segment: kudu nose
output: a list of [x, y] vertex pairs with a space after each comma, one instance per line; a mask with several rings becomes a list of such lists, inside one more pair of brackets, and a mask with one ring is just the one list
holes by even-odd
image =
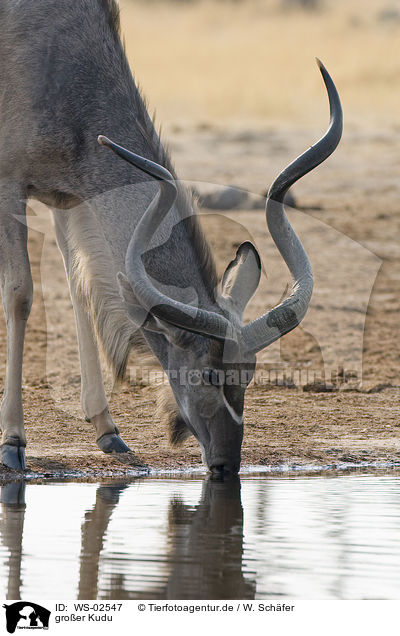
[[240, 463], [222, 462], [215, 462], [210, 465], [210, 470], [213, 476], [222, 476], [228, 474], [235, 474], [239, 472]]

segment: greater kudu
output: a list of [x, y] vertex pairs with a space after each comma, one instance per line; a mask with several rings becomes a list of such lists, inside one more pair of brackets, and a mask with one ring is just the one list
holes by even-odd
[[[342, 125], [341, 105], [334, 84], [324, 67], [319, 63], [330, 101], [331, 124], [324, 137], [286, 168], [270, 187], [267, 202], [267, 225], [294, 279], [291, 296], [250, 324], [242, 325], [242, 312], [256, 289], [260, 278], [260, 257], [251, 242], [242, 243], [218, 286], [214, 262], [197, 220], [192, 199], [178, 181], [133, 80], [119, 36], [118, 8], [114, 0], [4, 0], [0, 5], [1, 108], [0, 173], [0, 245], [1, 289], [7, 324], [7, 368], [1, 414], [3, 463], [11, 468], [24, 469], [26, 437], [24, 431], [21, 387], [24, 332], [32, 301], [32, 283], [27, 248], [27, 228], [21, 221], [29, 196], [38, 199], [53, 208], [59, 247], [62, 251], [76, 318], [82, 374], [82, 407], [87, 419], [93, 423], [100, 449], [126, 459], [130, 450], [120, 437], [106, 400], [97, 347], [100, 343], [118, 379], [123, 377], [129, 352], [152, 351], [167, 372], [175, 399], [168, 415], [173, 443], [193, 434], [198, 440], [210, 470], [238, 472], [242, 442], [244, 394], [256, 364], [256, 353], [297, 326], [305, 314], [312, 294], [313, 280], [309, 259], [283, 211], [283, 199], [288, 187], [331, 155], [340, 140]], [[108, 153], [96, 143], [100, 132], [136, 150], [136, 155], [101, 135], [98, 140], [117, 154]], [[182, 368], [195, 371], [196, 382], [182, 380]]]

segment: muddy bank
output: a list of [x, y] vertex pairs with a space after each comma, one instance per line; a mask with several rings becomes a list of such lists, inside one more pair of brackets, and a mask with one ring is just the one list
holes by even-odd
[[[263, 391], [251, 388], [247, 397], [245, 435], [243, 446], [243, 465], [283, 466], [315, 466], [328, 465], [334, 468], [346, 464], [384, 462], [400, 464], [400, 389], [386, 389], [376, 393], [304, 393], [296, 389], [274, 388]], [[27, 428], [29, 443], [27, 451], [27, 469], [32, 472], [59, 476], [76, 471], [85, 471], [88, 476], [129, 474], [135, 467], [122, 464], [113, 457], [104, 455], [95, 445], [93, 432], [86, 422], [65, 414], [46, 401], [45, 390], [37, 389], [35, 398], [40, 404], [41, 422], [29, 422]], [[123, 438], [137, 454], [142, 462], [155, 469], [199, 468], [201, 464], [200, 450], [195, 440], [188, 440], [181, 449], [170, 448], [164, 424], [153, 420], [157, 390], [148, 388], [134, 391], [126, 390], [119, 398], [119, 409], [114, 408]], [[12, 471], [2, 470], [0, 478], [12, 478]]]

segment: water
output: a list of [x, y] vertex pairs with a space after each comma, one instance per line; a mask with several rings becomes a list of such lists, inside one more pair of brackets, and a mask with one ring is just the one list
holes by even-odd
[[220, 482], [197, 476], [190, 478], [149, 478], [128, 482], [111, 480], [107, 483], [23, 483], [3, 485], [0, 517], [0, 598], [80, 599], [212, 599], [257, 598], [280, 599], [398, 599], [400, 595], [400, 475], [390, 473], [377, 475], [259, 476], [247, 475]]

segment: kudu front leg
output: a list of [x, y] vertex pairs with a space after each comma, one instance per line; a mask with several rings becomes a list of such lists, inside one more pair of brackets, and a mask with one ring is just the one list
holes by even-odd
[[121, 462], [135, 465], [139, 463], [130, 449], [122, 439], [110, 413], [103, 382], [100, 362], [98, 352], [98, 347], [90, 320], [83, 302], [76, 288], [72, 271], [72, 259], [67, 239], [68, 231], [67, 225], [68, 215], [73, 215], [73, 211], [62, 212], [54, 211], [57, 242], [63, 257], [69, 285], [71, 298], [75, 315], [81, 370], [81, 405], [87, 421], [92, 423], [96, 432], [96, 443], [103, 452], [115, 455]]
[[110, 413], [103, 383], [97, 345], [94, 337], [93, 330], [86, 312], [72, 283], [70, 285], [71, 296], [76, 320], [81, 368], [82, 387], [81, 392], [81, 404], [87, 420], [92, 423], [96, 431], [96, 443], [103, 452], [110, 454], [123, 463], [134, 466], [143, 467], [142, 463], [120, 437], [119, 432]]
[[9, 468], [25, 470], [25, 452], [26, 440], [24, 426], [22, 399], [22, 368], [25, 330], [32, 303], [33, 289], [27, 246], [27, 226], [17, 218], [25, 215], [25, 205], [22, 191], [4, 189], [0, 194], [0, 270], [1, 292], [7, 330], [7, 362], [3, 397], [0, 414], [2, 435], [1, 442], [1, 462]]
[[70, 284], [71, 296], [75, 314], [77, 328], [79, 352], [80, 356], [82, 385], [81, 392], [81, 403], [87, 421], [92, 423], [96, 431], [96, 443], [104, 453], [129, 453], [130, 449], [122, 439], [110, 413], [103, 383], [97, 346], [89, 319], [75, 290], [73, 284]]

